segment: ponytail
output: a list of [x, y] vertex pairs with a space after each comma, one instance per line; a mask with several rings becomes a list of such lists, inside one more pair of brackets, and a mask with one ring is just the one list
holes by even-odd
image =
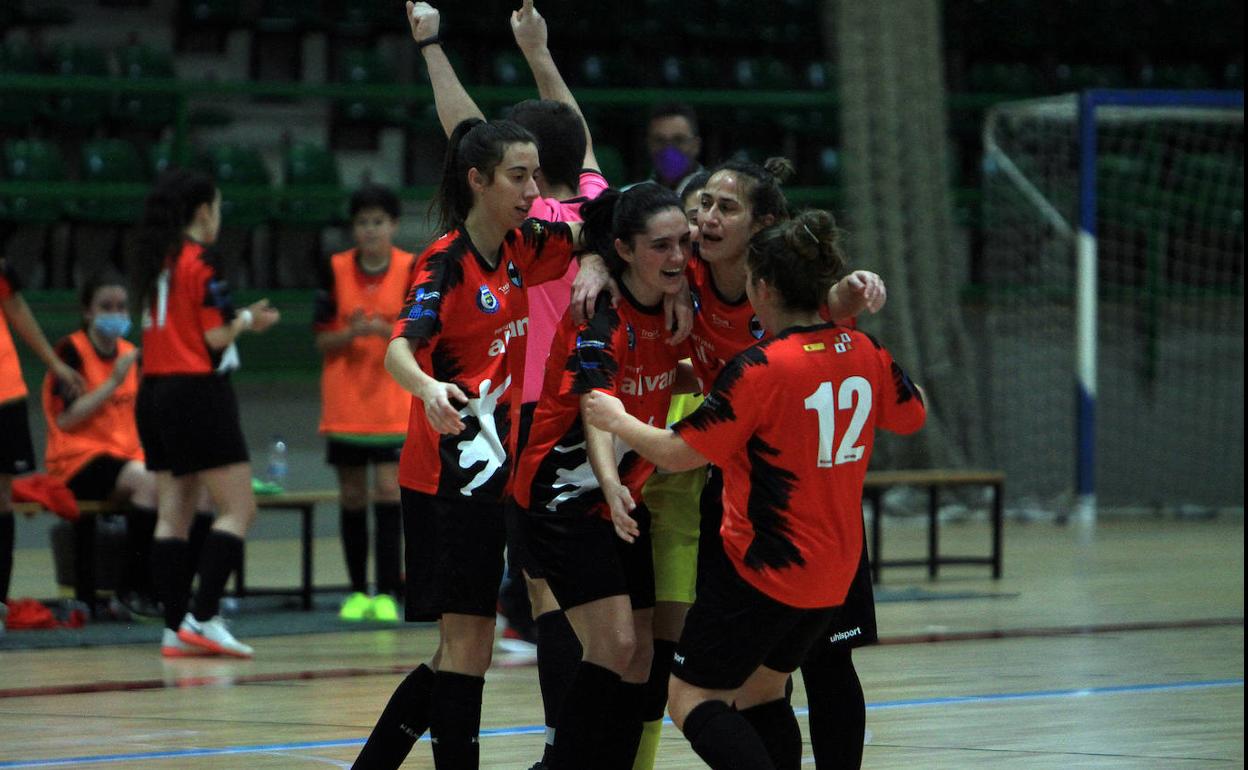
[[430, 210], [437, 217], [439, 232], [448, 232], [460, 226], [466, 219], [473, 205], [473, 194], [467, 179], [468, 170], [475, 168], [489, 181], [493, 180], [495, 171], [509, 145], [517, 143], [537, 143], [532, 134], [516, 123], [506, 120], [486, 121], [479, 118], [469, 118], [456, 125], [449, 138], [440, 183]]
[[185, 232], [201, 205], [213, 203], [218, 191], [213, 179], [204, 173], [183, 169], [170, 169], [160, 176], [145, 199], [137, 245], [137, 259], [134, 280], [134, 295], [141, 304], [151, 304], [155, 299], [155, 284], [167, 260], [177, 254], [185, 237]]

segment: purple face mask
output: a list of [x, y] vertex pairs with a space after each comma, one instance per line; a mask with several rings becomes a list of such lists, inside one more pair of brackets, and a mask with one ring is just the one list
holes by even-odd
[[666, 146], [652, 156], [652, 161], [660, 179], [669, 183], [676, 182], [683, 178], [693, 167], [693, 159], [687, 156], [677, 148], [673, 146]]

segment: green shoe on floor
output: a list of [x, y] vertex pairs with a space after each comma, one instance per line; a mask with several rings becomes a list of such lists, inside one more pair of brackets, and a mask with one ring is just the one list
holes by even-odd
[[373, 620], [385, 622], [395, 622], [399, 621], [398, 606], [396, 601], [390, 594], [380, 594], [371, 600], [370, 616]]
[[350, 595], [342, 605], [339, 615], [340, 619], [351, 621], [362, 621], [371, 617], [373, 604], [373, 600], [364, 593], [357, 592]]

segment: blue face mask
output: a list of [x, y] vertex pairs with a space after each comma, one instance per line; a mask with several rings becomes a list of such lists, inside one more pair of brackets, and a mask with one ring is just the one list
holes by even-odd
[[132, 324], [130, 317], [123, 313], [109, 313], [107, 314], [97, 314], [93, 319], [93, 327], [100, 333], [106, 337], [114, 339], [127, 336]]
[[694, 160], [676, 147], [669, 145], [660, 150], [652, 156], [652, 161], [659, 177], [664, 182], [673, 183], [682, 179], [694, 167]]

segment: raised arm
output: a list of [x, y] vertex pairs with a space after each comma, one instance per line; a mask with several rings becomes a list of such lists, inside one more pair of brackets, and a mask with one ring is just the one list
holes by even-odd
[[581, 116], [586, 139], [586, 148], [582, 168], [599, 169], [593, 149], [592, 139], [582, 111], [555, 64], [547, 44], [548, 36], [545, 20], [534, 7], [532, 0], [524, 0], [522, 7], [511, 15], [511, 25], [514, 37], [533, 74], [541, 98], [566, 103]]
[[433, 89], [437, 113], [445, 133], [449, 137], [456, 125], [469, 118], [484, 118], [483, 113], [464, 89], [443, 49], [439, 36], [440, 18], [439, 11], [427, 3], [408, 0], [406, 4], [409, 24], [413, 38], [416, 42], [424, 59]]

